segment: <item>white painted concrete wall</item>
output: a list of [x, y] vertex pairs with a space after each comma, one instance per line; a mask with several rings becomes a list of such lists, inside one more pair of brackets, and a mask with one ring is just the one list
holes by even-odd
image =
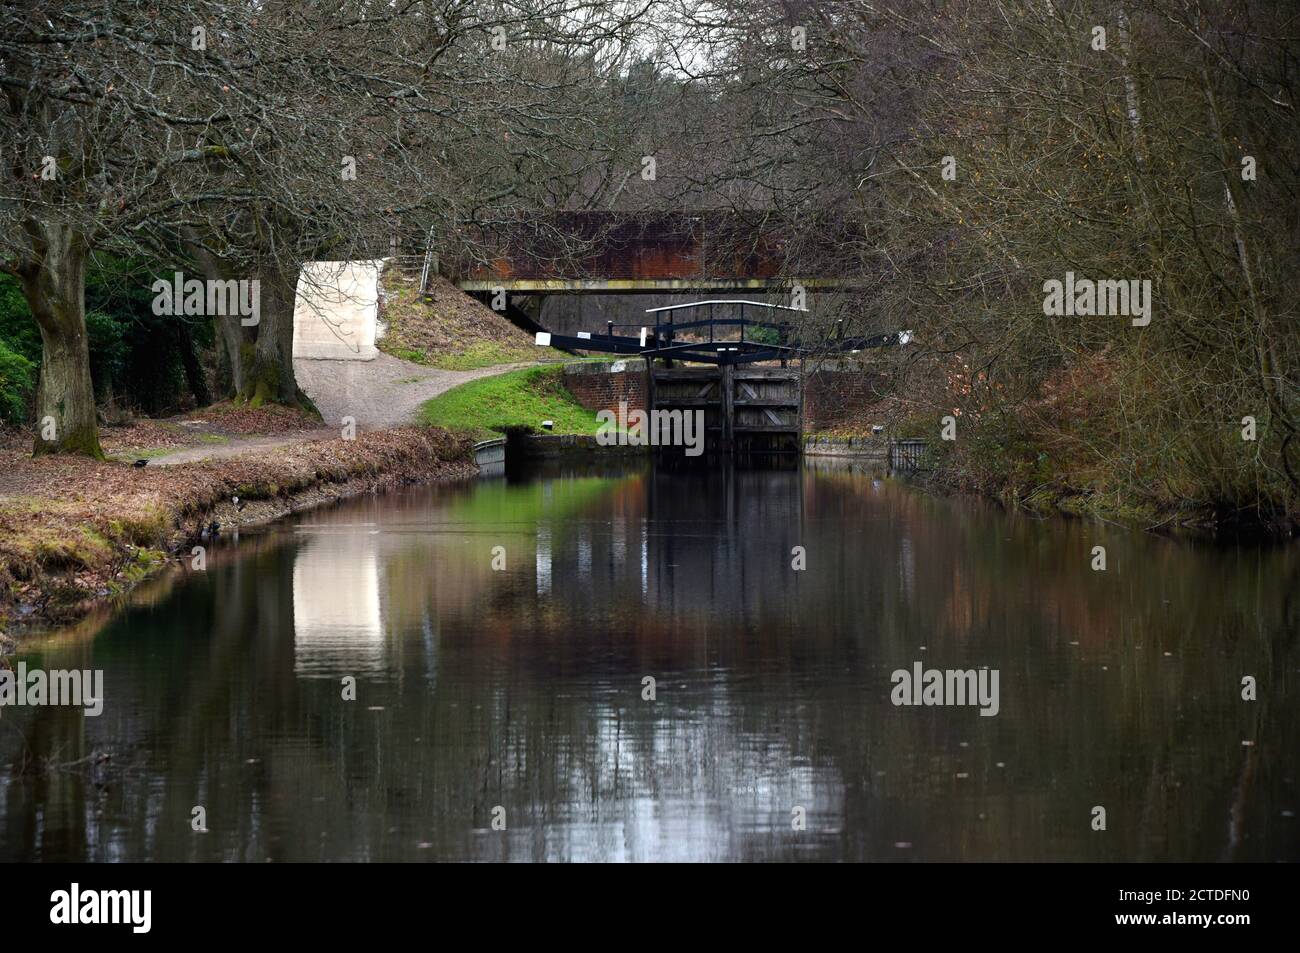
[[293, 356], [297, 359], [368, 361], [376, 357], [377, 318], [380, 274], [385, 262], [376, 260], [308, 262], [303, 267], [298, 281], [294, 318]]

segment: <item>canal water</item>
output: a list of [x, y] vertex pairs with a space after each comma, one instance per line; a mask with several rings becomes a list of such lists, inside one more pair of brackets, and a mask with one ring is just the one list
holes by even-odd
[[[412, 489], [321, 509], [212, 547], [205, 572], [185, 570], [139, 592], [130, 608], [36, 642], [22, 659], [30, 667], [104, 671], [103, 714], [58, 707], [0, 708], [0, 860], [350, 861], [355, 860], [1300, 860], [1300, 555], [1295, 548], [1222, 547], [1160, 538], [1098, 522], [1032, 519], [967, 499], [944, 499], [852, 469], [670, 471], [636, 464], [608, 471], [556, 469], [523, 477]], [[998, 672], [997, 714], [983, 716], [978, 705], [894, 705], [894, 672], [932, 669]], [[1105, 546], [1106, 570], [1093, 570], [1094, 546]], [[1246, 676], [1255, 681], [1255, 700], [1242, 699]]]

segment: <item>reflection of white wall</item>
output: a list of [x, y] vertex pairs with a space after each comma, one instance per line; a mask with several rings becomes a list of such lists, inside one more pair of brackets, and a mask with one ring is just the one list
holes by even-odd
[[543, 525], [538, 528], [536, 539], [536, 554], [535, 558], [536, 572], [536, 589], [538, 595], [549, 595], [551, 591], [552, 567], [551, 534], [549, 526]]
[[378, 282], [382, 259], [345, 262], [308, 262], [304, 264], [298, 281], [294, 315], [293, 354], [295, 358], [372, 361], [378, 353], [375, 346], [378, 304]]
[[359, 533], [323, 533], [307, 539], [297, 553], [293, 571], [295, 635], [295, 673], [305, 677], [331, 677], [381, 671], [384, 667], [384, 640], [380, 609], [377, 537], [366, 531]]

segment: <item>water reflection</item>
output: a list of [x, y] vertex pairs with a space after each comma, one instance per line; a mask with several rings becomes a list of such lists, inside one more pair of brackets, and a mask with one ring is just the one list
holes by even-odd
[[376, 541], [378, 532], [365, 524], [324, 527], [302, 526], [305, 538], [298, 548], [293, 563], [293, 597], [295, 674], [305, 677], [340, 677], [346, 675], [382, 675], [385, 669], [384, 634], [380, 608], [379, 563]]
[[[1027, 520], [973, 502], [937, 499], [851, 469], [695, 472], [639, 468], [602, 473], [556, 470], [540, 479], [420, 489], [346, 504], [245, 539], [155, 604], [126, 612], [90, 642], [51, 647], [28, 664], [105, 669], [107, 706], [98, 720], [64, 709], [6, 710], [0, 717], [0, 859], [760, 859], [1296, 859], [1297, 572], [1296, 549], [1220, 549], [1143, 536], [1094, 523]], [[919, 660], [936, 667], [997, 667], [1001, 673], [1001, 714], [982, 719], [973, 708], [893, 708], [889, 673]], [[1240, 700], [1241, 675], [1259, 679], [1259, 702]], [[1092, 805], [1107, 805], [1108, 832], [1090, 831]], [[190, 810], [207, 807], [209, 834], [190, 831]], [[1095, 544], [1108, 547], [1107, 573], [1087, 568]], [[342, 701], [341, 680], [356, 676], [358, 701]], [[506, 808], [507, 831], [490, 829], [496, 805]], [[796, 807], [806, 815], [806, 831], [791, 829]], [[647, 675], [655, 679], [655, 700], [642, 699]], [[808, 569], [790, 568], [801, 545]]]

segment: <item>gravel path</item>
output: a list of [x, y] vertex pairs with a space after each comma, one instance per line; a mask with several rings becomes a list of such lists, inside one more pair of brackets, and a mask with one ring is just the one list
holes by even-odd
[[294, 433], [233, 438], [222, 444], [196, 446], [182, 449], [150, 459], [147, 466], [165, 466], [207, 460], [216, 460], [238, 456], [251, 451], [289, 445], [312, 440], [330, 439], [340, 436], [337, 429], [321, 429]]
[[329, 426], [341, 427], [342, 417], [349, 416], [355, 418], [358, 430], [386, 429], [411, 423], [422, 403], [462, 383], [533, 365], [529, 363], [492, 366], [469, 371], [440, 370], [408, 362], [381, 352], [371, 361], [295, 360], [295, 369], [300, 386], [314, 402]]
[[534, 365], [530, 363], [499, 365], [467, 371], [440, 370], [408, 362], [381, 352], [373, 361], [295, 360], [295, 370], [299, 384], [320, 410], [326, 425], [322, 429], [290, 434], [241, 438], [223, 444], [191, 447], [149, 460], [149, 466], [167, 466], [181, 463], [228, 458], [248, 452], [313, 440], [337, 438], [341, 433], [342, 419], [349, 416], [355, 419], [358, 431], [387, 429], [412, 423], [422, 403], [462, 383]]

